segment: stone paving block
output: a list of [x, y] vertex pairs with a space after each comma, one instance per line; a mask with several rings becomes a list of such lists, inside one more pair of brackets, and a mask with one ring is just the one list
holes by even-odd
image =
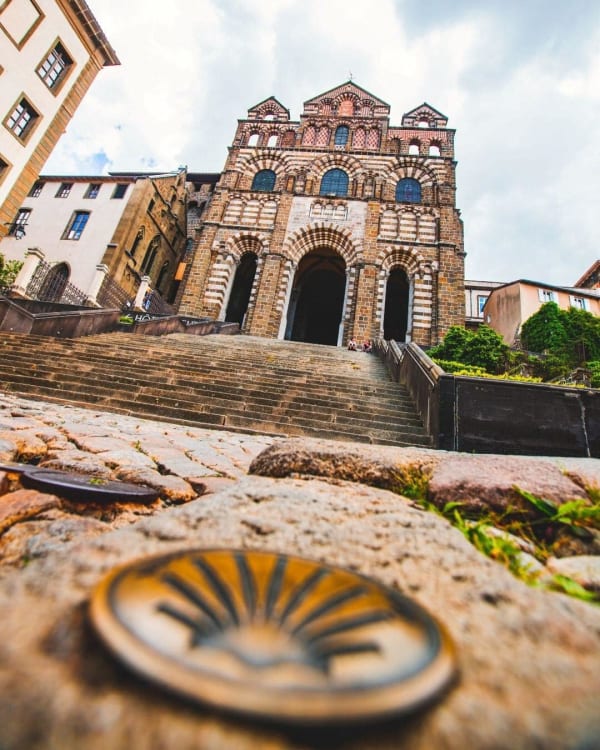
[[128, 466], [124, 466], [116, 471], [116, 478], [122, 481], [146, 485], [160, 492], [161, 497], [177, 503], [187, 502], [197, 497], [198, 493], [191, 485], [182, 478], [172, 475], [162, 475], [157, 471], [145, 467], [137, 468]]
[[[444, 520], [387, 491], [345, 482], [334, 485], [320, 481], [250, 477], [222, 492], [81, 543], [71, 542], [17, 571], [4, 571], [0, 577], [0, 608], [5, 612], [0, 650], [0, 693], [10, 696], [10, 702], [0, 702], [0, 743], [5, 748], [84, 750], [177, 747], [219, 750], [226, 748], [263, 748], [286, 750], [333, 747], [348, 750], [429, 750], [435, 748], [571, 750], [596, 747], [600, 736], [597, 696], [600, 692], [600, 609], [558, 594], [529, 588], [477, 551]], [[293, 731], [240, 720], [181, 700], [133, 674], [108, 654], [87, 625], [87, 604], [96, 582], [115, 565], [146, 555], [200, 547], [230, 546], [294, 553], [350, 568], [406, 592], [442, 619], [458, 646], [460, 679], [442, 700], [412, 718], [338, 731]]]
[[10, 439], [5, 432], [3, 435], [0, 435], [0, 461], [7, 462], [14, 461], [18, 451], [17, 445], [14, 440]]
[[586, 493], [562, 472], [556, 463], [531, 457], [458, 454], [450, 454], [436, 468], [429, 483], [428, 498], [440, 508], [447, 502], [460, 502], [466, 510], [481, 512], [490, 509], [500, 513], [512, 506], [529, 510], [530, 506], [520, 496], [514, 488], [519, 488], [558, 504], [574, 499], [587, 499]]
[[13, 525], [19, 522], [37, 515], [48, 509], [60, 507], [61, 502], [59, 498], [54, 495], [43, 493], [33, 490], [27, 490], [23, 489], [0, 496], [0, 534], [5, 531]]

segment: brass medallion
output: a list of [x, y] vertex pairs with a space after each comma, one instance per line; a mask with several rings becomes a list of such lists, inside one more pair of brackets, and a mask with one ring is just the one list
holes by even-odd
[[393, 716], [415, 710], [439, 695], [456, 673], [455, 649], [445, 629], [414, 601], [377, 582], [344, 569], [297, 557], [261, 551], [213, 549], [181, 552], [167, 556], [143, 559], [112, 571], [98, 586], [91, 601], [91, 619], [104, 642], [118, 657], [137, 672], [182, 695], [225, 710], [269, 720], [299, 724], [350, 723]]

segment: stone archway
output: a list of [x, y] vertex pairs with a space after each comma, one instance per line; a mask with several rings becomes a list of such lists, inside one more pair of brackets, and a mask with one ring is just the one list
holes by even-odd
[[285, 338], [290, 340], [332, 345], [337, 345], [342, 318], [344, 302], [346, 271], [344, 259], [331, 248], [323, 247], [307, 253], [300, 262], [295, 275], [288, 308], [287, 328]]
[[255, 253], [249, 252], [244, 254], [236, 270], [225, 316], [225, 321], [230, 322], [237, 322], [242, 326], [247, 311], [257, 267], [257, 257]]
[[404, 270], [400, 268], [394, 268], [389, 274], [386, 285], [384, 319], [383, 324], [383, 337], [387, 340], [391, 339], [402, 342], [406, 341], [406, 337], [408, 326], [410, 290], [409, 280]]

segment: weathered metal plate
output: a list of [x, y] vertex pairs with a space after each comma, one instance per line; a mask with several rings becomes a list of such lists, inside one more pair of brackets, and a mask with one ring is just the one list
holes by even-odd
[[26, 487], [52, 493], [65, 498], [82, 502], [86, 501], [101, 502], [114, 501], [145, 503], [152, 503], [158, 496], [158, 492], [150, 487], [79, 474], [55, 470], [38, 469], [32, 466], [32, 471], [22, 472], [21, 483]]
[[18, 474], [22, 474], [26, 472], [32, 473], [38, 470], [36, 466], [30, 464], [15, 462], [5, 462], [0, 464], [0, 471], [8, 473]]
[[98, 586], [91, 603], [91, 619], [104, 642], [122, 660], [139, 673], [180, 694], [221, 709], [278, 722], [308, 724], [363, 722], [413, 711], [438, 696], [456, 675], [455, 649], [445, 629], [416, 602], [383, 585], [348, 570], [297, 557], [268, 552], [212, 549], [189, 551], [168, 556], [144, 559], [112, 571]]

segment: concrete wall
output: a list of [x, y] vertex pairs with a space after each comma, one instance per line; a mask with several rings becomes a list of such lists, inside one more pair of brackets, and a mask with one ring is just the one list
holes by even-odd
[[393, 344], [377, 341], [375, 347], [393, 378], [407, 387], [435, 447], [444, 450], [466, 452], [529, 455], [600, 457], [600, 390], [572, 388], [449, 375], [445, 373], [417, 346], [410, 344], [400, 349]]

